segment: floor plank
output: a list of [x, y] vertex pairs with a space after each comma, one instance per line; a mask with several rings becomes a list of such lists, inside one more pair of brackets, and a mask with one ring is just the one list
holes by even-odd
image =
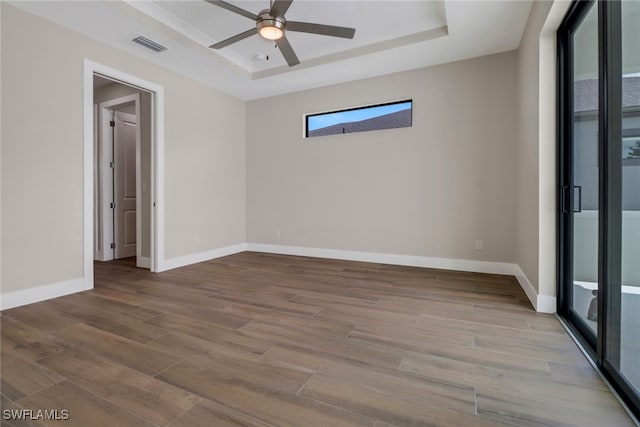
[[181, 357], [173, 353], [161, 351], [140, 343], [93, 327], [85, 324], [80, 324], [58, 331], [55, 336], [66, 342], [77, 346], [128, 367], [149, 375], [154, 375], [180, 361]]
[[2, 363], [1, 368], [1, 387], [2, 393], [10, 399], [15, 401], [21, 398], [32, 394], [59, 382], [65, 379], [64, 377], [55, 372], [38, 365], [38, 364], [27, 361], [18, 356], [3, 351], [1, 354]]
[[59, 373], [77, 385], [88, 391], [157, 425], [165, 425], [198, 403], [200, 398], [182, 389], [171, 386], [163, 382], [134, 370], [118, 365], [92, 353], [83, 350], [73, 349], [41, 359], [38, 363]]
[[529, 404], [522, 405], [523, 399], [516, 394], [497, 392], [478, 391], [478, 414], [499, 422], [506, 420], [517, 426], [573, 426], [578, 425], [582, 426], [601, 427], [630, 426], [634, 425], [627, 414], [619, 411], [612, 411], [608, 405], [595, 405], [583, 407], [580, 411], [567, 406], [564, 399], [554, 402], [542, 402], [535, 400], [528, 400]]
[[[167, 330], [130, 318], [124, 318], [115, 314], [92, 307], [81, 306], [72, 311], [63, 313], [66, 316], [105, 331], [136, 341], [143, 343], [150, 341], [166, 334]], [[132, 312], [136, 312], [138, 309], [137, 305], [131, 307]]]
[[490, 426], [494, 424], [489, 421], [476, 417], [472, 414], [450, 410], [445, 406], [438, 405], [418, 398], [394, 393], [381, 387], [375, 387], [324, 375], [315, 374], [305, 386], [300, 394], [338, 407], [345, 408], [357, 413], [364, 414], [380, 420], [398, 425], [425, 426], [448, 426], [452, 425], [469, 426]]
[[209, 367], [205, 368], [189, 362], [182, 362], [160, 374], [158, 378], [178, 387], [184, 388], [203, 397], [240, 411], [246, 412], [253, 417], [280, 426], [290, 426], [313, 425], [321, 426], [330, 425], [334, 426], [373, 425], [374, 420], [361, 416], [340, 408], [300, 397], [295, 394], [259, 385], [254, 382]]
[[60, 315], [54, 308], [46, 301], [36, 304], [39, 307], [19, 307], [4, 311], [3, 314], [9, 317], [33, 328], [46, 332], [52, 332], [77, 323], [77, 321]]
[[36, 420], [25, 419], [20, 415], [23, 408], [7, 397], [3, 393], [0, 397], [0, 407], [4, 411], [9, 411], [8, 415], [6, 417], [4, 412], [0, 422], [0, 427], [42, 427], [45, 425]]
[[184, 317], [167, 314], [163, 314], [146, 321], [147, 324], [168, 330], [181, 333], [195, 337], [225, 345], [228, 345], [252, 352], [261, 353], [272, 345], [269, 341], [259, 338], [255, 338], [248, 336], [242, 332], [232, 331], [212, 325], [212, 324]]
[[241, 328], [247, 335], [266, 338], [274, 344], [288, 344], [302, 346], [311, 349], [322, 349], [333, 354], [347, 357], [362, 362], [397, 368], [404, 353], [402, 349], [381, 345], [377, 343], [354, 340], [338, 336], [334, 337], [326, 337], [302, 332], [288, 328], [254, 321]]
[[52, 420], [45, 421], [47, 426], [61, 426], [84, 427], [88, 426], [101, 427], [141, 427], [154, 425], [145, 420], [92, 394], [68, 381], [63, 381], [36, 394], [22, 399], [17, 402], [21, 407], [37, 412], [39, 410], [68, 410], [68, 419]]
[[303, 366], [332, 377], [344, 379], [356, 384], [365, 384], [395, 394], [418, 398], [462, 412], [471, 413], [475, 412], [474, 399], [474, 388], [465, 384], [450, 382], [437, 378], [417, 377], [405, 371], [379, 366], [374, 366], [347, 358], [316, 350], [311, 350], [293, 346], [280, 346], [272, 348], [264, 357], [273, 360], [281, 360], [296, 365]]
[[211, 401], [205, 399], [168, 425], [171, 427], [209, 427], [213, 426], [220, 427], [240, 427], [244, 426], [267, 427], [278, 427], [271, 423], [258, 419], [245, 413]]
[[2, 314], [0, 320], [1, 324], [2, 348], [4, 352], [12, 351], [28, 360], [36, 360], [61, 351], [65, 349], [65, 343], [44, 333], [12, 319]]

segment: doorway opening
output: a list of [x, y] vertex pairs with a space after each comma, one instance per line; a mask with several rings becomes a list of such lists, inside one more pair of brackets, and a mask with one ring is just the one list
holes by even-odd
[[150, 183], [151, 147], [151, 93], [120, 83], [95, 74], [93, 80], [94, 94], [94, 208], [94, 260], [105, 261], [135, 257], [135, 266], [149, 269], [151, 265], [150, 227], [151, 223]]
[[86, 288], [92, 288], [94, 281], [94, 260], [102, 261], [130, 257], [133, 265], [156, 272], [163, 271], [164, 250], [163, 209], [164, 88], [158, 85], [109, 67], [85, 59], [84, 68], [84, 277]]

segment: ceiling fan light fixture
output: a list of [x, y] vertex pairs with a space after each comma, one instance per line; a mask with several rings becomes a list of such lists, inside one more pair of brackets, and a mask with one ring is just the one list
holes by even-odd
[[270, 26], [265, 26], [261, 28], [260, 28], [259, 32], [260, 36], [268, 40], [276, 40], [280, 39], [283, 35], [283, 31], [279, 28]]
[[278, 40], [284, 36], [285, 24], [284, 18], [273, 16], [267, 10], [261, 12], [256, 23], [259, 35], [265, 39], [272, 41]]

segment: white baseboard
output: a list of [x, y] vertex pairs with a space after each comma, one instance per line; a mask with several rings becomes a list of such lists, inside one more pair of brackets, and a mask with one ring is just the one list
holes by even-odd
[[22, 290], [0, 294], [0, 310], [8, 309], [47, 300], [74, 293], [88, 290], [93, 288], [93, 278], [86, 280], [82, 278], [45, 285], [38, 286]]
[[107, 261], [111, 261], [115, 258], [113, 258], [113, 254], [112, 250], [110, 254], [106, 254], [102, 252], [96, 252], [95, 251], [93, 260], [96, 261], [106, 262]]
[[443, 269], [472, 272], [510, 275], [514, 275], [530, 300], [536, 311], [546, 313], [554, 313], [556, 309], [556, 298], [551, 296], [538, 295], [534, 288], [518, 264], [484, 261], [416, 256], [327, 249], [253, 243], [248, 243], [246, 250], [250, 251], [289, 255], [335, 259], [418, 267]]
[[258, 252], [335, 259], [366, 262], [396, 265], [443, 269], [473, 272], [514, 275], [516, 265], [507, 263], [458, 259], [441, 258], [406, 255], [340, 250], [312, 248], [265, 244], [247, 243], [247, 250]]
[[246, 251], [248, 246], [245, 242], [240, 244], [234, 245], [203, 252], [188, 255], [164, 260], [164, 262], [158, 267], [158, 272], [164, 271], [188, 265], [206, 261]]
[[141, 256], [136, 258], [136, 266], [139, 268], [151, 269], [151, 258], [149, 257], [143, 257]]
[[518, 270], [515, 276], [518, 282], [530, 301], [534, 307], [538, 312], [538, 306], [537, 308], [538, 300], [538, 295], [535, 289], [527, 277], [519, 266], [517, 266]]
[[546, 313], [555, 313], [557, 310], [557, 300], [555, 296], [539, 295], [537, 297], [537, 302], [534, 306], [537, 312]]
[[522, 288], [533, 305], [537, 312], [546, 313], [555, 313], [557, 305], [556, 296], [539, 295], [521, 268], [516, 265], [518, 271], [516, 272], [515, 276]]

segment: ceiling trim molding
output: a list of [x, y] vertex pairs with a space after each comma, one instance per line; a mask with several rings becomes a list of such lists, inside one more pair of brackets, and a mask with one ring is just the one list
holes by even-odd
[[[295, 71], [336, 62], [400, 47], [448, 36], [448, 26], [445, 25], [440, 27], [388, 40], [334, 53], [306, 60], [295, 67]], [[292, 71], [287, 65], [252, 73], [252, 80], [257, 80], [263, 78], [270, 77]]]
[[119, 7], [121, 11], [133, 16], [137, 19], [144, 19], [144, 23], [165, 34], [169, 31], [174, 39], [180, 36], [180, 42], [192, 49], [199, 52], [204, 52], [208, 56], [214, 58], [219, 63], [251, 80], [256, 80], [336, 62], [430, 40], [449, 35], [448, 25], [442, 26], [411, 34], [317, 57], [306, 60], [292, 68], [286, 65], [268, 69], [252, 72], [250, 61], [230, 51], [213, 51], [207, 46], [212, 42], [211, 37], [207, 35], [150, 1], [125, 0], [121, 2], [108, 2], [115, 7]]

